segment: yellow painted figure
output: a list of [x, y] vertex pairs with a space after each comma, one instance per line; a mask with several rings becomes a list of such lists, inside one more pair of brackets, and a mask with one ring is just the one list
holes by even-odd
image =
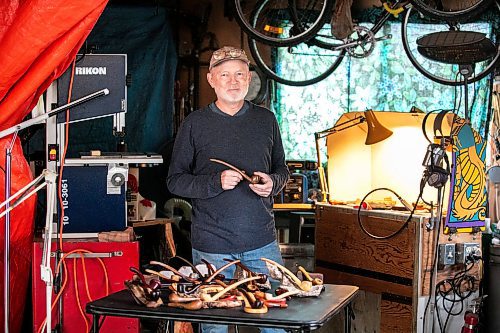
[[454, 168], [452, 172], [450, 202], [446, 222], [446, 232], [451, 228], [456, 228], [458, 232], [471, 232], [474, 227], [483, 228], [486, 214], [487, 193], [486, 188], [485, 159], [485, 152], [486, 144], [478, 133], [463, 119], [456, 117], [454, 123], [454, 128], [452, 133], [453, 143], [453, 164]]

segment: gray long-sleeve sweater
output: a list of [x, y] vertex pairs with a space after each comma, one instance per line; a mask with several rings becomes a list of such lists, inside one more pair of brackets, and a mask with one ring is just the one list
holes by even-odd
[[[246, 101], [241, 110], [234, 116], [227, 115], [218, 109], [214, 104], [191, 113], [184, 121], [176, 137], [167, 182], [169, 190], [176, 195], [192, 199], [193, 210], [191, 239], [193, 248], [201, 251], [213, 253], [238, 253], [255, 249], [268, 244], [276, 239], [273, 210], [272, 212], [273, 198], [285, 185], [290, 175], [285, 163], [285, 157], [278, 125], [274, 113]], [[228, 167], [209, 161], [210, 157], [223, 160], [243, 170], [250, 175], [257, 171], [269, 174], [273, 181], [273, 189], [270, 197], [262, 198], [249, 189], [249, 183], [243, 179], [234, 189], [225, 191], [221, 188], [221, 173]]]

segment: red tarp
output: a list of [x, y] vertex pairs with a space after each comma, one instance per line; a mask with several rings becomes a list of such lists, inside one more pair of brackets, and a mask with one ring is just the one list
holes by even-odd
[[[59, 77], [68, 67], [104, 9], [108, 0], [89, 0], [85, 1], [67, 0], [0, 0], [0, 130], [6, 129], [21, 122], [37, 103], [39, 97], [55, 79]], [[24, 202], [11, 212], [10, 259], [10, 332], [20, 332], [22, 323], [32, 254], [35, 198]], [[15, 193], [33, 178], [23, 154], [19, 138], [13, 147], [12, 180], [11, 193]], [[2, 274], [0, 274], [2, 304], [3, 304], [4, 231], [5, 219], [1, 219], [0, 232], [0, 257]], [[9, 145], [12, 135], [0, 139], [0, 165], [5, 171], [5, 148]], [[5, 201], [4, 172], [0, 170], [0, 200]], [[2, 305], [0, 332], [4, 329], [4, 314]]]

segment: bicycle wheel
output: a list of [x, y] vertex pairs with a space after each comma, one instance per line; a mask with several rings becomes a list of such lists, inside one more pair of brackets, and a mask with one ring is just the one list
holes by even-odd
[[[421, 74], [435, 82], [445, 85], [453, 86], [464, 85], [465, 81], [464, 77], [460, 73], [461, 66], [454, 64], [449, 64], [428, 59], [419, 53], [418, 48], [417, 40], [426, 35], [440, 31], [450, 31], [450, 25], [440, 20], [426, 18], [424, 22], [417, 20], [418, 12], [410, 7], [408, 8], [402, 23], [401, 31], [403, 47], [410, 61]], [[471, 76], [467, 78], [467, 83], [472, 83], [483, 78], [493, 71], [500, 58], [500, 47], [497, 42], [496, 49], [496, 55], [486, 60], [472, 64], [473, 72]], [[489, 24], [477, 22], [461, 25], [460, 28], [464, 31], [479, 31], [487, 32]]]
[[429, 17], [438, 19], [449, 20], [460, 22], [466, 22], [472, 19], [482, 12], [488, 7], [492, 0], [438, 0], [412, 0], [410, 1], [417, 10]]
[[239, 24], [249, 37], [266, 44], [278, 46], [287, 46], [296, 45], [307, 40], [315, 35], [317, 31], [321, 29], [326, 20], [330, 17], [334, 1], [330, 0], [235, 0], [236, 18]]
[[254, 39], [248, 38], [249, 48], [254, 60], [259, 68], [270, 78], [279, 83], [292, 86], [305, 86], [314, 84], [324, 79], [334, 72], [342, 61], [345, 54], [345, 49], [338, 51], [333, 51], [304, 43], [298, 45], [285, 47], [272, 46], [256, 42]]

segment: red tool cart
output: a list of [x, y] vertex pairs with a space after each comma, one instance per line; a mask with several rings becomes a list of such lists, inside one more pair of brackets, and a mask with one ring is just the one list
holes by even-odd
[[[132, 274], [129, 270], [130, 266], [139, 266], [139, 242], [99, 242], [86, 240], [64, 240], [63, 245], [63, 255], [70, 253], [65, 259], [67, 271], [67, 283], [61, 295], [62, 307], [62, 331], [66, 333], [84, 333], [87, 326], [92, 327], [92, 316], [85, 314], [85, 306], [90, 301], [89, 296], [94, 300], [106, 296], [106, 275], [108, 280], [108, 292], [112, 293], [124, 289], [124, 280], [132, 278]], [[33, 279], [32, 283], [33, 303], [33, 333], [38, 332], [46, 317], [46, 286], [40, 275], [40, 266], [43, 250], [43, 241], [34, 242], [33, 251]], [[139, 319], [110, 317], [105, 319], [102, 325], [102, 332], [113, 332], [126, 333], [139, 332]], [[52, 327], [59, 323], [59, 304], [52, 310]], [[52, 258], [52, 269], [55, 273], [55, 258]], [[52, 245], [52, 251], [57, 249], [55, 241]], [[53, 302], [56, 298], [55, 292], [52, 297]], [[78, 252], [74, 250], [83, 250]]]

